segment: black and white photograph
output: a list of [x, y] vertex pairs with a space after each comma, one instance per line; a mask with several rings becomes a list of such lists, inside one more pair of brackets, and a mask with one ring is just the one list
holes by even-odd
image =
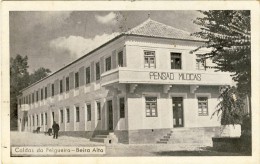
[[[61, 157], [203, 157], [241, 157], [250, 158], [254, 155], [253, 142], [252, 118], [255, 109], [251, 107], [259, 107], [259, 101], [253, 103], [254, 93], [258, 91], [252, 89], [252, 53], [252, 9], [195, 9], [191, 10], [169, 9], [152, 9], [145, 7], [131, 10], [123, 8], [111, 9], [73, 10], [8, 10], [9, 72], [9, 98], [10, 143], [5, 145], [10, 149], [10, 158]], [[254, 69], [259, 72], [259, 67]]]

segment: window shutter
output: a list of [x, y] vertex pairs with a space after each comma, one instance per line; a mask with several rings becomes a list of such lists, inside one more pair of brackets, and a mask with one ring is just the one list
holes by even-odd
[[91, 77], [90, 75], [91, 79], [90, 77], [91, 80], [89, 81], [93, 82], [94, 80], [95, 75], [94, 68], [94, 61], [92, 61], [91, 64], [91, 69], [90, 67], [91, 71]]
[[74, 72], [70, 72], [69, 75], [69, 80], [70, 90], [73, 89], [74, 89]]
[[79, 86], [85, 85], [84, 84], [85, 75], [84, 72], [84, 67], [81, 67], [79, 70]]
[[101, 57], [100, 60], [100, 73], [101, 75], [104, 71], [104, 66], [105, 68], [104, 63], [105, 65], [104, 61], [104, 57]]
[[115, 49], [112, 53], [111, 61], [112, 63], [112, 69], [113, 69], [117, 67], [116, 56], [116, 51]]

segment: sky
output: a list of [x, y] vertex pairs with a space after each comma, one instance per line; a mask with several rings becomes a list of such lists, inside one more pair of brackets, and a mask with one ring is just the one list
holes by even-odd
[[153, 20], [190, 32], [199, 31], [199, 27], [192, 22], [198, 17], [203, 16], [197, 11], [70, 11], [12, 11], [10, 14], [9, 24], [10, 30], [10, 57], [14, 57], [18, 54], [24, 56], [28, 56], [28, 71], [31, 73], [41, 67], [48, 68], [53, 72], [54, 72], [90, 51], [116, 36], [121, 32], [125, 30], [130, 29], [140, 24], [150, 17]]

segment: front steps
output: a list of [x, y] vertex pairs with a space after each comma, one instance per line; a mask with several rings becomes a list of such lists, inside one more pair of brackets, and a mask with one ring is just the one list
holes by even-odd
[[174, 128], [172, 130], [157, 141], [158, 144], [176, 144], [181, 143], [186, 144], [184, 143], [191, 144], [200, 144], [209, 146], [212, 145], [212, 137], [216, 136], [215, 134], [217, 133], [217, 129], [211, 128]]
[[113, 144], [118, 143], [118, 139], [114, 133], [110, 132], [109, 134], [104, 134], [96, 135], [92, 138], [90, 138], [90, 141], [103, 143], [108, 144]]

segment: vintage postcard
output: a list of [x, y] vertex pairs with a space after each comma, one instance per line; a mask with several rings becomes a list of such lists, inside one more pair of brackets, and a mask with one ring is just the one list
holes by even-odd
[[77, 162], [100, 163], [138, 162], [145, 163], [177, 162], [182, 163], [231, 163], [259, 163], [259, 39], [259, 3], [240, 1], [219, 1], [209, 2], [205, 1], [165, 2], [152, 1], [114, 2], [3, 2], [1, 14], [2, 18], [2, 86], [1, 90], [2, 106], [2, 163], [27, 163], [33, 161], [41, 163], [73, 163]]

